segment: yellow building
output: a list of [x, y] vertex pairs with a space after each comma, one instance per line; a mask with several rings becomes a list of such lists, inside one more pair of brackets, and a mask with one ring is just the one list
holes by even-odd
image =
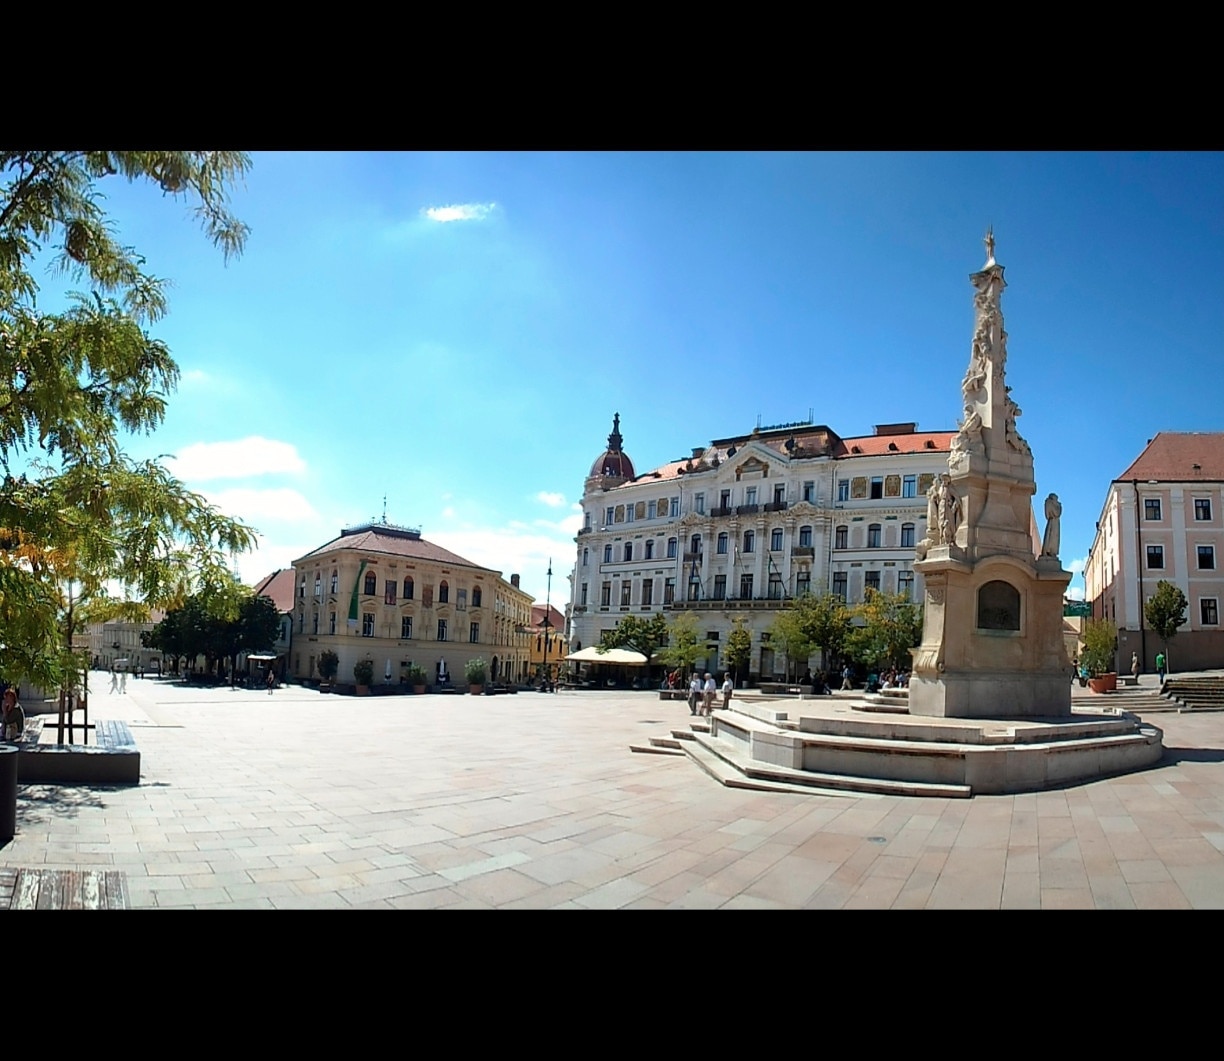
[[533, 679], [547, 669], [548, 677], [555, 681], [566, 668], [565, 657], [568, 653], [565, 618], [557, 608], [534, 603], [531, 608], [531, 625], [529, 629], [529, 653], [530, 675]]
[[354, 684], [353, 666], [363, 658], [374, 663], [374, 685], [405, 684], [409, 665], [421, 666], [431, 687], [448, 680], [457, 687], [465, 688], [464, 667], [471, 658], [483, 658], [489, 682], [520, 681], [528, 675], [528, 629], [531, 619], [531, 596], [519, 588], [519, 575], [503, 580], [500, 572], [481, 567], [421, 537], [419, 530], [377, 521], [343, 529], [339, 537], [293, 562], [296, 590], [293, 611], [293, 635], [289, 676], [300, 681], [317, 680], [319, 654], [330, 649], [339, 656], [338, 684]]

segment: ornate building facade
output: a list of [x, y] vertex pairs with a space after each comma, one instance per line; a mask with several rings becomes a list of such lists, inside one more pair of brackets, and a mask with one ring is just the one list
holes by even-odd
[[431, 685], [446, 675], [462, 687], [464, 666], [471, 658], [483, 658], [490, 681], [521, 681], [527, 677], [532, 597], [520, 589], [518, 574], [506, 581], [497, 570], [485, 569], [421, 537], [419, 530], [378, 521], [343, 529], [339, 537], [293, 562], [296, 590], [290, 677], [304, 681], [318, 678], [318, 656], [328, 648], [339, 655], [338, 682], [353, 682], [353, 665], [368, 657], [374, 664], [375, 684], [399, 684], [412, 664], [422, 667]]
[[624, 448], [618, 413], [605, 450], [595, 461], [585, 482], [571, 605], [571, 650], [598, 643], [603, 632], [612, 629], [622, 616], [695, 611], [706, 625], [707, 669], [721, 667], [721, 651], [736, 618], [743, 616], [754, 641], [750, 672], [764, 677], [782, 673], [785, 662], [768, 644], [767, 629], [787, 601], [806, 594], [836, 593], [849, 603], [860, 601], [868, 588], [905, 593], [918, 601], [921, 588], [914, 572], [915, 545], [926, 535], [927, 488], [946, 467], [954, 431], [918, 432], [914, 423], [878, 425], [873, 435], [841, 439], [831, 428], [806, 422], [763, 428], [694, 448], [691, 455], [639, 475]]

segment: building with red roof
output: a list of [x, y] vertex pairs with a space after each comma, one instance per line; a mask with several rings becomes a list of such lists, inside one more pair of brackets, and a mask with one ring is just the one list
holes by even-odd
[[1085, 590], [1094, 617], [1111, 619], [1118, 625], [1118, 668], [1129, 673], [1132, 652], [1138, 655], [1146, 672], [1155, 670], [1155, 656], [1164, 646], [1150, 628], [1142, 607], [1163, 579], [1181, 588], [1188, 601], [1187, 618], [1169, 647], [1169, 664], [1179, 671], [1224, 667], [1224, 636], [1220, 624], [1220, 606], [1224, 596], [1224, 576], [1219, 569], [1224, 548], [1224, 432], [1161, 432], [1151, 439], [1136, 460], [1109, 485], [1085, 569]]

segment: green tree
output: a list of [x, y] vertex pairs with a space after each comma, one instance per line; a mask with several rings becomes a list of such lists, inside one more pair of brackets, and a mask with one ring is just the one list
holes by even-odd
[[911, 666], [911, 649], [919, 644], [921, 639], [921, 610], [903, 594], [888, 594], [868, 588], [863, 602], [852, 609], [852, 615], [858, 621], [847, 636], [846, 649], [850, 656], [866, 667], [876, 669], [890, 666], [906, 668]]
[[1083, 647], [1081, 655], [1081, 662], [1091, 676], [1096, 677], [1116, 670], [1117, 628], [1115, 623], [1110, 619], [1088, 620], [1084, 625], [1082, 636]]
[[659, 659], [667, 665], [680, 668], [686, 674], [692, 671], [697, 661], [706, 657], [707, 651], [704, 641], [700, 636], [699, 619], [696, 613], [689, 611], [675, 616], [669, 625], [669, 644], [658, 652]]
[[[73, 685], [82, 661], [72, 656], [72, 636], [86, 622], [145, 618], [149, 608], [181, 604], [193, 589], [208, 590], [224, 581], [232, 554], [254, 546], [254, 530], [225, 516], [154, 462], [134, 462], [121, 448], [125, 436], [157, 429], [178, 379], [178, 368], [166, 346], [146, 329], [166, 313], [165, 281], [150, 274], [135, 249], [119, 242], [97, 186], [106, 179], [145, 181], [191, 204], [206, 233], [228, 258], [241, 251], [248, 231], [228, 208], [228, 189], [250, 166], [246, 156], [233, 152], [62, 152], [39, 150], [0, 153], [0, 532], [0, 672], [48, 688]], [[50, 313], [38, 305], [34, 263], [51, 251], [53, 268], [86, 290], [69, 294], [66, 309]], [[113, 583], [123, 588], [117, 598], [107, 592]]]
[[649, 661], [657, 649], [668, 642], [668, 626], [666, 618], [662, 613], [657, 613], [648, 620], [631, 615], [623, 616], [614, 628], [602, 634], [600, 644], [601, 649], [608, 649], [624, 647], [642, 653]]
[[1176, 636], [1179, 627], [1185, 623], [1188, 601], [1182, 590], [1167, 580], [1159, 580], [1155, 591], [1144, 607], [1144, 615], [1149, 625], [1161, 639], [1165, 653], [1166, 673], [1169, 669], [1169, 642]]
[[728, 636], [726, 656], [726, 662], [732, 670], [737, 681], [747, 675], [751, 657], [751, 636], [746, 626], [746, 622], [742, 616], [737, 616], [733, 622], [733, 626]]
[[339, 664], [339, 655], [330, 649], [322, 651], [317, 662], [317, 668], [321, 678], [327, 682], [331, 682], [338, 670]]
[[797, 609], [793, 607], [780, 611], [768, 629], [770, 642], [786, 656], [787, 662], [786, 672], [788, 679], [792, 676], [797, 663], [802, 660], [805, 664], [814, 647], [809, 635], [809, 631]]
[[826, 667], [830, 665], [834, 658], [840, 655], [852, 628], [851, 612], [839, 596], [832, 594], [821, 596], [805, 596], [795, 602], [795, 611], [813, 649], [821, 649]]

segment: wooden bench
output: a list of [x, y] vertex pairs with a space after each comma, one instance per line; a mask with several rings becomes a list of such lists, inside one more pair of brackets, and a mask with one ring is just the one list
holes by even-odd
[[130, 909], [130, 900], [125, 873], [115, 870], [63, 870], [18, 868], [0, 873], [0, 910], [33, 910], [38, 909], [75, 910]]

